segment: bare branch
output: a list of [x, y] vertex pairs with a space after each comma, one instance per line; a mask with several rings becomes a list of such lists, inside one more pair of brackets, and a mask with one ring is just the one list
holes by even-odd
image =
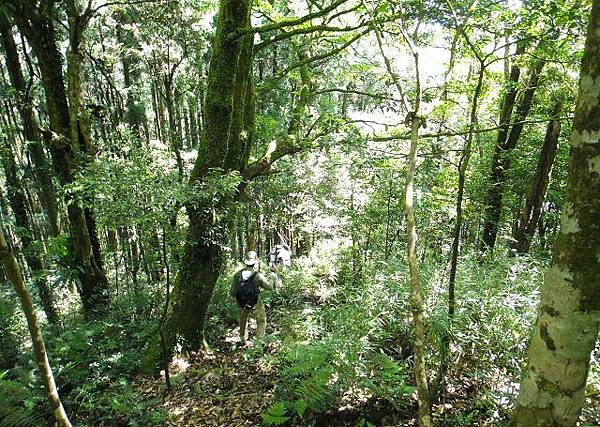
[[[470, 133], [478, 134], [495, 131], [505, 127], [523, 124], [532, 124], [545, 123], [549, 121], [559, 121], [572, 120], [572, 115], [571, 115], [559, 118], [550, 118], [535, 120], [526, 120], [487, 128], [461, 131], [454, 131], [437, 133], [423, 134], [418, 135], [421, 138], [436, 138], [441, 137], [464, 136]], [[374, 136], [370, 138], [372, 141], [381, 142], [399, 140], [406, 140], [410, 139], [410, 133], [401, 134], [386, 136]]]
[[311, 63], [325, 59], [335, 55], [345, 49], [353, 43], [364, 35], [371, 31], [370, 27], [355, 35], [346, 42], [336, 48], [324, 53], [309, 57], [304, 60], [300, 61], [296, 63], [292, 64], [280, 72], [269, 81], [273, 82], [279, 80], [289, 73], [291, 71], [295, 69]]
[[356, 30], [370, 24], [368, 23], [362, 23], [355, 26], [339, 27], [324, 25], [318, 25], [309, 27], [301, 28], [286, 32], [282, 32], [271, 38], [255, 45], [255, 52], [260, 50], [274, 43], [302, 34], [307, 34], [315, 32], [347, 32]]
[[230, 35], [230, 40], [232, 41], [247, 34], [259, 34], [292, 26], [297, 26], [316, 18], [323, 16], [334, 10], [339, 6], [349, 1], [350, 0], [337, 0], [329, 6], [318, 11], [299, 18], [281, 21], [277, 23], [269, 24], [259, 27], [251, 27], [239, 30], [235, 33]]
[[337, 92], [353, 94], [366, 96], [379, 99], [385, 99], [394, 101], [401, 102], [401, 100], [390, 96], [385, 94], [374, 93], [351, 89], [337, 88], [327, 88], [329, 89], [324, 89], [313, 92], [316, 94], [321, 94]]

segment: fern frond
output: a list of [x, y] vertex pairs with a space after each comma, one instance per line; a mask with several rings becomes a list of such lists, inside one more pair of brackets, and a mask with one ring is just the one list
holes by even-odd
[[262, 415], [263, 420], [265, 424], [269, 426], [274, 425], [281, 425], [288, 421], [290, 417], [286, 415], [288, 410], [287, 409], [287, 403], [284, 401], [277, 401], [268, 408]]

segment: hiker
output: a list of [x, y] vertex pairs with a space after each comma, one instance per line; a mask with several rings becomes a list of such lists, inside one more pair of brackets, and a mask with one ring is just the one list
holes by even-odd
[[[244, 260], [245, 267], [234, 274], [230, 292], [231, 296], [236, 299], [241, 310], [239, 324], [240, 341], [243, 346], [245, 343], [245, 335], [247, 322], [249, 316], [255, 318], [257, 325], [256, 339], [260, 339], [264, 338], [266, 326], [266, 317], [265, 308], [260, 296], [260, 288], [271, 290], [275, 290], [275, 280], [271, 285], [264, 275], [259, 272], [254, 270], [259, 261], [255, 251], [249, 251]], [[272, 273], [275, 268], [271, 268]]]
[[270, 266], [280, 267], [283, 266], [289, 267], [291, 264], [292, 253], [288, 245], [284, 244], [276, 244], [274, 250], [269, 253], [269, 258]]

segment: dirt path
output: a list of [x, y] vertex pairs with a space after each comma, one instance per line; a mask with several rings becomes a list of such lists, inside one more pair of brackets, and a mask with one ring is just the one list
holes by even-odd
[[[168, 416], [167, 426], [253, 426], [260, 425], [262, 421], [261, 414], [272, 402], [276, 379], [276, 370], [261, 359], [261, 352], [254, 348], [244, 348], [240, 347], [236, 329], [228, 331], [227, 336], [221, 338], [209, 352], [204, 351], [193, 354], [188, 361], [177, 356], [170, 365], [171, 389], [167, 394], [164, 377], [157, 379], [138, 377], [134, 383], [136, 390], [148, 399], [157, 399], [157, 408], [162, 408]], [[277, 350], [272, 344], [263, 349], [263, 353], [271, 353]]]

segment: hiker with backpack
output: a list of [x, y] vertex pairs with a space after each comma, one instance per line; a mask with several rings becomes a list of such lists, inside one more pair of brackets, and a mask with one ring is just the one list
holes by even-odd
[[265, 307], [260, 297], [260, 289], [274, 290], [275, 286], [269, 282], [264, 275], [254, 269], [258, 262], [258, 257], [256, 251], [249, 251], [244, 260], [245, 267], [234, 274], [231, 287], [230, 294], [237, 302], [240, 308], [240, 317], [239, 324], [240, 342], [245, 345], [245, 335], [248, 318], [252, 317], [256, 320], [257, 326], [256, 338], [261, 339], [264, 337], [266, 328], [266, 318]]

